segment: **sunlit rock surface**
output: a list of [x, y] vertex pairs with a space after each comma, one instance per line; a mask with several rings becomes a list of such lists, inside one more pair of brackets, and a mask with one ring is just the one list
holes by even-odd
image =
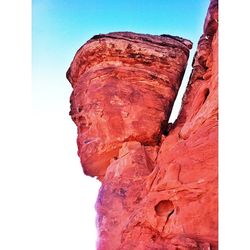
[[218, 118], [218, 66], [217, 61], [218, 47], [218, 1], [212, 1], [204, 25], [204, 34], [201, 36], [193, 63], [193, 70], [183, 100], [179, 115], [174, 124], [168, 124], [168, 119], [183, 76], [192, 42], [178, 37], [142, 35], [133, 33], [121, 32], [95, 36], [79, 49], [66, 75], [74, 88], [71, 97], [71, 115], [78, 128], [78, 151], [84, 171], [87, 175], [96, 176], [103, 182], [96, 204], [98, 216], [97, 220], [99, 235], [97, 249], [101, 250], [162, 249], [172, 250], [177, 249], [202, 249], [206, 250], [218, 248], [217, 187], [218, 150], [217, 146]]
[[117, 158], [123, 143], [131, 141], [137, 141], [144, 145], [158, 145], [161, 139], [161, 135], [164, 131], [187, 64], [189, 50], [192, 46], [191, 42], [178, 37], [145, 35], [126, 32], [119, 32], [95, 36], [79, 49], [67, 73], [68, 78], [72, 84], [73, 88], [71, 99], [71, 115], [78, 128], [78, 151], [85, 173], [91, 176], [103, 177], [112, 159]]

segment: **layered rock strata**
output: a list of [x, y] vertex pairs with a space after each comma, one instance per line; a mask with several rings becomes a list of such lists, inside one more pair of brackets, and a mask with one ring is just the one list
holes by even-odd
[[77, 53], [66, 75], [74, 88], [71, 97], [71, 115], [78, 128], [78, 151], [85, 173], [91, 176], [96, 176], [103, 181], [96, 204], [98, 216], [97, 222], [99, 233], [97, 249], [101, 250], [162, 249], [172, 250], [177, 249], [218, 249], [217, 186], [217, 164], [218, 98], [217, 94], [218, 80], [217, 48], [218, 44], [218, 1], [211, 1], [204, 27], [204, 32], [199, 41], [197, 51], [193, 61], [193, 68], [178, 118], [173, 125], [167, 123], [186, 65], [191, 42], [180, 37], [143, 35], [131, 33], [114, 33], [96, 36], [86, 43]]
[[78, 128], [78, 151], [85, 174], [92, 176], [97, 176], [102, 179], [111, 160], [118, 157], [120, 151], [124, 142], [136, 141], [146, 146], [159, 144], [162, 134], [166, 128], [167, 122], [185, 70], [189, 54], [189, 50], [192, 46], [191, 42], [182, 38], [165, 35], [161, 36], [144, 35], [127, 32], [119, 32], [95, 36], [79, 49], [66, 75], [74, 88], [71, 97], [71, 115]]

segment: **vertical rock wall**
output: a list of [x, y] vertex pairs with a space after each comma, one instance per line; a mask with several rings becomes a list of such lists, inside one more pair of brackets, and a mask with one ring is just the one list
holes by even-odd
[[218, 159], [217, 136], [218, 128], [218, 66], [217, 61], [218, 47], [218, 1], [211, 1], [204, 27], [204, 34], [201, 36], [193, 63], [193, 69], [178, 118], [172, 126], [167, 122], [187, 63], [191, 42], [180, 37], [143, 35], [125, 32], [119, 32], [96, 36], [79, 49], [66, 75], [74, 88], [71, 97], [71, 115], [78, 128], [78, 151], [85, 174], [96, 176], [103, 182], [96, 204], [99, 235], [97, 248], [101, 250], [162, 249], [218, 249], [217, 189], [218, 179], [217, 173]]

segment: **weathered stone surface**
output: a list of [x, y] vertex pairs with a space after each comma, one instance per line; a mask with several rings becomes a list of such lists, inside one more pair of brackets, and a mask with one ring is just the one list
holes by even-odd
[[182, 38], [165, 35], [161, 36], [144, 35], [126, 32], [118, 32], [93, 37], [78, 51], [67, 73], [68, 78], [72, 84], [74, 90], [71, 97], [71, 115], [78, 128], [78, 151], [85, 173], [92, 176], [103, 177], [111, 159], [117, 157], [119, 150], [124, 142], [137, 141], [144, 145], [157, 145], [161, 139], [161, 135], [166, 125], [186, 67], [189, 51], [192, 46], [191, 42]]
[[[79, 153], [86, 174], [97, 176], [103, 181], [96, 204], [98, 216], [97, 222], [99, 234], [97, 249], [102, 250], [141, 250], [148, 249], [161, 250], [218, 249], [218, 210], [217, 169], [218, 151], [217, 147], [218, 117], [218, 57], [218, 2], [212, 0], [208, 12], [204, 26], [204, 33], [201, 37], [193, 63], [193, 69], [178, 118], [173, 125], [166, 125], [185, 67], [191, 42], [178, 38], [143, 35], [131, 33], [114, 33], [98, 36], [91, 40], [78, 51], [67, 75], [74, 89], [71, 99], [72, 107], [71, 114], [78, 127], [78, 139]], [[84, 140], [94, 141], [89, 147], [85, 145]], [[130, 114], [124, 116], [124, 111]], [[127, 52], [132, 50], [137, 52]]]

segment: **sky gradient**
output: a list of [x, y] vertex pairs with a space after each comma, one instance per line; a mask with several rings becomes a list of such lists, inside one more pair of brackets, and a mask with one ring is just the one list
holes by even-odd
[[177, 35], [190, 40], [194, 43], [190, 56], [189, 64], [184, 78], [183, 85], [172, 116], [172, 122], [176, 118], [191, 68], [190, 66], [197, 42], [202, 33], [203, 23], [210, 0], [136, 0], [119, 1], [103, 0], [80, 1], [73, 0], [69, 1], [55, 0], [33, 0], [32, 5], [32, 89], [34, 124], [36, 133], [32, 136], [36, 139], [36, 152], [34, 158], [38, 159], [35, 164], [40, 170], [35, 179], [43, 188], [37, 201], [44, 212], [39, 217], [39, 222], [42, 226], [43, 242], [38, 242], [34, 249], [70, 249], [79, 250], [85, 249], [94, 250], [96, 237], [94, 204], [100, 184], [95, 180], [83, 175], [77, 154], [76, 137], [76, 128], [69, 116], [69, 99], [72, 89], [65, 76], [68, 68], [77, 50], [89, 39], [96, 34], [117, 31], [131, 31], [140, 33]]
[[33, 62], [33, 84], [34, 104], [36, 108], [45, 108], [43, 101], [46, 97], [50, 110], [52, 101], [56, 108], [62, 108], [61, 103], [57, 103], [58, 97], [65, 105], [65, 97], [67, 97], [66, 89], [70, 87], [65, 78], [65, 73], [74, 55], [78, 48], [95, 34], [104, 33], [115, 31], [132, 31], [141, 33], [158, 34], [166, 34], [177, 35], [191, 40], [194, 44], [194, 51], [198, 40], [202, 32], [203, 24], [209, 1], [207, 0], [178, 0], [174, 1], [170, 0], [158, 0], [154, 1], [130, 0], [125, 1], [97, 0], [85, 1], [73, 0], [69, 1], [49, 0], [33, 0], [33, 5], [32, 26], [33, 52], [32, 56]]

